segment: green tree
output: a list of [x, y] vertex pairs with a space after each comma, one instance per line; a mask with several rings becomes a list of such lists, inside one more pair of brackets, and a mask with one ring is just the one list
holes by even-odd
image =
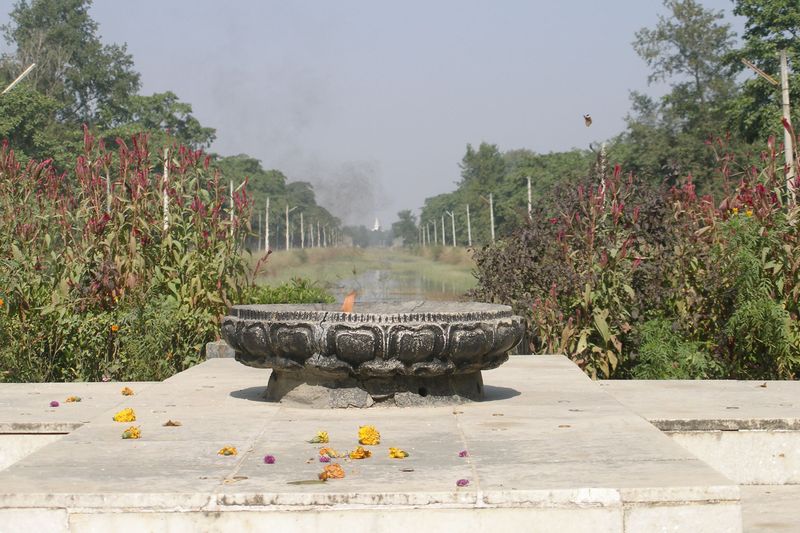
[[[794, 104], [793, 121], [796, 127], [799, 115], [797, 103], [800, 103], [800, 73], [797, 68], [800, 63], [800, 4], [795, 0], [734, 0], [734, 15], [746, 17], [742, 47], [729, 54], [728, 59], [733, 67], [738, 70], [744, 69], [740, 59], [747, 59], [775, 78], [779, 80], [779, 51], [786, 50], [790, 68], [790, 99]], [[731, 128], [741, 133], [746, 141], [752, 142], [763, 141], [770, 135], [782, 135], [780, 88], [753, 74], [744, 84], [740, 93], [731, 103], [728, 112], [728, 121]]]
[[668, 81], [672, 90], [658, 102], [640, 93], [632, 92], [633, 114], [628, 117], [628, 129], [617, 141], [624, 145], [615, 150], [614, 155], [624, 161], [626, 167], [656, 179], [673, 180], [691, 173], [702, 183], [709, 178], [707, 169], [711, 167], [711, 154], [703, 148], [705, 139], [722, 132], [724, 121], [724, 106], [736, 89], [732, 72], [725, 67], [725, 57], [731, 48], [734, 36], [728, 24], [722, 23], [723, 12], [708, 10], [694, 0], [663, 0], [669, 15], [660, 15], [655, 28], [643, 28], [635, 34], [634, 49], [651, 69], [647, 82]]
[[30, 76], [32, 87], [39, 92], [59, 102], [58, 116], [65, 121], [95, 123], [100, 113], [113, 114], [126, 105], [128, 99], [138, 91], [141, 77], [133, 68], [133, 60], [125, 45], [104, 45], [97, 34], [98, 25], [89, 15], [90, 0], [34, 0], [29, 3], [25, 0], [19, 0], [9, 14], [10, 22], [2, 27], [7, 44], [17, 47], [15, 55], [4, 57], [4, 69], [13, 71], [35, 62], [37, 66]]
[[401, 238], [403, 241], [403, 246], [408, 247], [415, 246], [418, 241], [418, 228], [416, 222], [416, 217], [412, 214], [411, 210], [403, 210], [397, 213], [398, 220], [391, 225], [392, 233], [395, 238]]

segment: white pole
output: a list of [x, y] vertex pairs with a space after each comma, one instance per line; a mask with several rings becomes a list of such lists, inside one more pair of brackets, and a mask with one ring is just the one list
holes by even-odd
[[260, 253], [261, 247], [262, 224], [262, 219], [260, 211], [258, 214], [258, 236], [256, 246], [256, 251]]
[[163, 201], [163, 228], [165, 232], [169, 230], [169, 202], [168, 198], [169, 168], [169, 148], [164, 148], [164, 178]]
[[[784, 127], [784, 144], [785, 162], [787, 169], [786, 178], [787, 190], [789, 197], [789, 203], [794, 206], [795, 200], [795, 188], [793, 182], [795, 174], [793, 150], [793, 140], [789, 131]], [[783, 118], [787, 123], [791, 124], [789, 92], [787, 56], [785, 50], [781, 50], [780, 55], [781, 84], [782, 100], [782, 108]]]
[[451, 217], [452, 235], [452, 246], [455, 247], [457, 246], [456, 237], [454, 218], [454, 213], [451, 211], [446, 211], [447, 214]]
[[5, 94], [9, 92], [15, 86], [27, 76], [35, 67], [37, 63], [33, 63], [9, 85], [0, 94]]
[[300, 217], [300, 221], [301, 243], [301, 248], [305, 248], [305, 229], [304, 222], [303, 213], [301, 210]]
[[290, 246], [289, 225], [289, 207], [287, 202], [285, 210], [285, 219], [286, 225], [285, 236], [285, 240], [286, 250], [289, 250]]
[[234, 232], [233, 223], [234, 218], [233, 195], [233, 182], [232, 179], [229, 183], [229, 188], [230, 192], [229, 196], [230, 204], [230, 233], [232, 238]]
[[328, 245], [328, 239], [326, 229], [327, 226], [323, 226], [322, 229], [323, 243], [323, 247], [327, 247]]
[[265, 242], [264, 240], [265, 248], [264, 246], [265, 251], [269, 251], [269, 240], [270, 236], [269, 225], [269, 208], [270, 200], [269, 196], [266, 200], [265, 213]]
[[493, 202], [493, 196], [490, 192], [489, 197], [490, 216], [491, 222], [491, 238], [493, 244], [495, 241], [495, 227], [494, 223]]
[[447, 246], [446, 239], [446, 235], [444, 221], [444, 215], [441, 216], [442, 234], [442, 242], [443, 246]]
[[527, 209], [529, 221], [530, 220], [532, 220], [532, 206], [531, 183], [531, 179], [529, 175], [527, 178], [527, 190], [528, 210]]
[[321, 236], [320, 223], [318, 219], [316, 226], [317, 226], [317, 247], [321, 247]]
[[468, 246], [470, 247], [472, 246], [471, 235], [471, 226], [470, 217], [469, 204], [467, 204], [466, 207], [467, 224], [468, 240]]
[[436, 245], [439, 245], [438, 232], [438, 227], [435, 221], [433, 222], [434, 232], [434, 240]]

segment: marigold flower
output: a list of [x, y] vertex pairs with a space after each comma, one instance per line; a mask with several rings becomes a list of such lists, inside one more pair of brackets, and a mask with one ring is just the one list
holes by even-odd
[[0, 298], [0, 306], [3, 306], [4, 305], [4, 301], [3, 298]]
[[409, 456], [407, 452], [403, 450], [398, 448], [390, 447], [389, 450], [389, 456], [390, 458], [399, 459], [403, 459]]
[[371, 453], [369, 450], [365, 450], [362, 446], [358, 446], [356, 449], [349, 453], [349, 457], [352, 459], [362, 459], [371, 457]]
[[234, 456], [238, 454], [238, 452], [236, 448], [232, 446], [225, 446], [218, 451], [218, 455], [227, 456]]
[[329, 437], [327, 432], [325, 431], [319, 431], [316, 436], [309, 441], [307, 442], [314, 443], [328, 443], [329, 441]]
[[752, 217], [753, 213], [753, 211], [749, 209], [747, 211], [746, 209], [745, 215], [748, 217]]
[[369, 425], [365, 426], [360, 426], [358, 434], [359, 440], [359, 444], [366, 445], [378, 445], [380, 442], [380, 434], [374, 426]]
[[460, 487], [468, 486], [469, 484], [469, 480], [467, 479], [459, 479], [456, 483], [457, 486]]
[[59, 407], [60, 403], [57, 401], [54, 400], [49, 403], [50, 407]]
[[274, 464], [276, 460], [274, 456], [272, 455], [265, 455], [264, 459], [264, 463], [267, 464]]
[[131, 422], [136, 420], [136, 416], [134, 410], [131, 408], [126, 408], [114, 414], [113, 420], [117, 422]]
[[319, 479], [324, 481], [328, 479], [340, 479], [345, 477], [344, 471], [340, 465], [336, 463], [334, 463], [325, 466], [322, 473], [319, 474]]
[[115, 333], [119, 331], [120, 328], [119, 325], [115, 324], [112, 324], [110, 327], [111, 331]]
[[122, 439], [139, 439], [141, 436], [141, 432], [139, 428], [134, 426], [131, 426], [122, 433]]
[[70, 396], [64, 400], [68, 403], [82, 402], [82, 398], [77, 396]]
[[467, 457], [469, 455], [467, 450], [463, 450], [459, 452], [458, 456], [462, 458], [465, 457]]
[[731, 210], [734, 215], [737, 215], [739, 211], [739, 209], [735, 207], [733, 208], [731, 209], [733, 210]]
[[125, 396], [129, 396], [134, 395], [134, 391], [128, 387], [126, 386], [121, 390], [121, 394]]
[[320, 448], [319, 453], [320, 456], [326, 456], [332, 458], [341, 457], [342, 455], [340, 453], [333, 449], [329, 447], [322, 447], [324, 448]]

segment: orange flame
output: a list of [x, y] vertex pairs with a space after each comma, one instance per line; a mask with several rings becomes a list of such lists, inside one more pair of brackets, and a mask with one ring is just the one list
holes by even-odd
[[354, 290], [348, 293], [343, 302], [341, 310], [345, 313], [351, 313], [354, 307], [357, 292]]

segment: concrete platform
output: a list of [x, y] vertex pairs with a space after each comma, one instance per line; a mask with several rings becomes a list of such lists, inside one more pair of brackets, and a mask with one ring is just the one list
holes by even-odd
[[[61, 439], [65, 435], [96, 418], [101, 413], [126, 400], [121, 394], [121, 389], [128, 386], [136, 393], [142, 392], [154, 383], [109, 382], [105, 383], [63, 383], [1, 384], [0, 389], [0, 470], [18, 461], [41, 447]], [[72, 395], [82, 398], [80, 402], [69, 403], [65, 400]], [[60, 405], [56, 407], [49, 406], [52, 400], [58, 401]]]
[[[484, 373], [487, 401], [453, 407], [352, 410], [291, 409], [261, 400], [269, 372], [247, 368], [229, 359], [210, 360], [164, 382], [147, 387], [61, 439], [0, 472], [0, 531], [39, 529], [53, 531], [168, 530], [290, 530], [337, 527], [358, 531], [406, 531], [412, 528], [470, 531], [498, 530], [549, 531], [741, 531], [740, 488], [605, 393], [563, 356], [514, 357], [499, 369]], [[316, 460], [318, 446], [306, 442], [319, 430], [329, 431], [332, 447], [344, 452], [357, 446], [357, 428], [364, 424], [375, 424], [383, 436], [371, 459], [342, 461], [347, 477], [322, 484], [291, 484], [316, 478], [324, 465]], [[124, 425], [110, 419], [122, 405], [136, 409], [142, 440], [121, 440]], [[389, 446], [401, 447], [412, 455], [404, 460], [388, 459]], [[238, 447], [238, 456], [222, 457], [216, 452], [226, 444]], [[275, 455], [276, 464], [264, 465], [264, 454]], [[163, 427], [167, 419], [180, 420], [180, 427]], [[468, 487], [456, 487], [458, 479], [469, 479]], [[460, 450], [468, 450], [469, 457], [458, 457]]]
[[632, 411], [639, 414], [693, 454], [739, 484], [800, 484], [800, 381], [610, 381], [598, 382], [600, 388], [613, 396]]

